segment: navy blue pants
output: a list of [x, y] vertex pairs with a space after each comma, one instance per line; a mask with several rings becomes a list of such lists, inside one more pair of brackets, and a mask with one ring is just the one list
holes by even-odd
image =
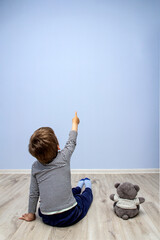
[[75, 198], [77, 202], [77, 205], [71, 209], [62, 213], [50, 215], [45, 215], [41, 213], [40, 208], [39, 209], [39, 215], [44, 223], [51, 226], [64, 227], [70, 226], [78, 222], [82, 219], [84, 218], [88, 211], [93, 200], [93, 196], [92, 191], [90, 188], [86, 188], [81, 194], [81, 188], [79, 187], [75, 187], [77, 188], [72, 188], [72, 191]]

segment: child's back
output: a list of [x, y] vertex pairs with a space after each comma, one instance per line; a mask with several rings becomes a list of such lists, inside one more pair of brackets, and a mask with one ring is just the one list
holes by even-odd
[[55, 159], [51, 163], [44, 165], [37, 161], [32, 165], [31, 185], [30, 192], [30, 199], [29, 212], [34, 212], [37, 202], [37, 200], [34, 193], [37, 192], [37, 199], [40, 195], [41, 200], [40, 205], [41, 212], [44, 214], [60, 212], [64, 211], [69, 208], [71, 208], [76, 205], [76, 201], [72, 193], [71, 182], [70, 163], [70, 159], [76, 145], [77, 131], [71, 131], [68, 140], [64, 149], [58, 153]]

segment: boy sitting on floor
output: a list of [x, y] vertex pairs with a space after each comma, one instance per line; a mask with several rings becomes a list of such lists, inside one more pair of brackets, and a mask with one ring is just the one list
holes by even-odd
[[[48, 127], [44, 127], [40, 128], [34, 132], [30, 139], [29, 146], [29, 151], [37, 160], [32, 166], [29, 201], [28, 213], [24, 214], [20, 219], [27, 221], [31, 221], [35, 220], [36, 216], [35, 214], [39, 197], [40, 197], [40, 208], [38, 209], [39, 215], [42, 219], [44, 223], [52, 226], [63, 227], [69, 226], [74, 224], [78, 222], [83, 218], [84, 218], [88, 211], [92, 202], [93, 198], [90, 179], [86, 178], [79, 181], [76, 188], [71, 188], [71, 181], [70, 162], [71, 156], [74, 150], [76, 145], [77, 133], [78, 129], [79, 119], [76, 111], [75, 116], [72, 120], [72, 130], [70, 131], [69, 138], [63, 150], [59, 151], [60, 150], [58, 141], [56, 136], [53, 130]], [[81, 189], [85, 183], [85, 189], [81, 194]]]

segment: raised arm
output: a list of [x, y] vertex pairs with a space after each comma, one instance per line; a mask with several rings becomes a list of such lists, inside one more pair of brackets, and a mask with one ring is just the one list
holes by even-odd
[[80, 121], [77, 115], [77, 112], [75, 112], [75, 115], [73, 119], [72, 120], [72, 130], [77, 131], [78, 131], [78, 125], [80, 122]]
[[72, 127], [70, 132], [69, 135], [68, 141], [67, 141], [65, 146], [63, 150], [61, 152], [62, 155], [64, 160], [69, 161], [72, 154], [74, 150], [76, 145], [77, 133], [78, 129], [78, 125], [80, 122], [79, 118], [77, 117], [77, 113], [76, 111], [74, 118], [72, 120]]

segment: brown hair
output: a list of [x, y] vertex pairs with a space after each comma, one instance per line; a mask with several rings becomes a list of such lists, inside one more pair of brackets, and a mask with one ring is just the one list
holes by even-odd
[[57, 145], [59, 145], [57, 138], [54, 132], [51, 128], [47, 127], [41, 127], [34, 132], [30, 139], [29, 146], [29, 151], [31, 154], [33, 156], [43, 164], [46, 164], [50, 162], [56, 157], [58, 152], [58, 148]]

